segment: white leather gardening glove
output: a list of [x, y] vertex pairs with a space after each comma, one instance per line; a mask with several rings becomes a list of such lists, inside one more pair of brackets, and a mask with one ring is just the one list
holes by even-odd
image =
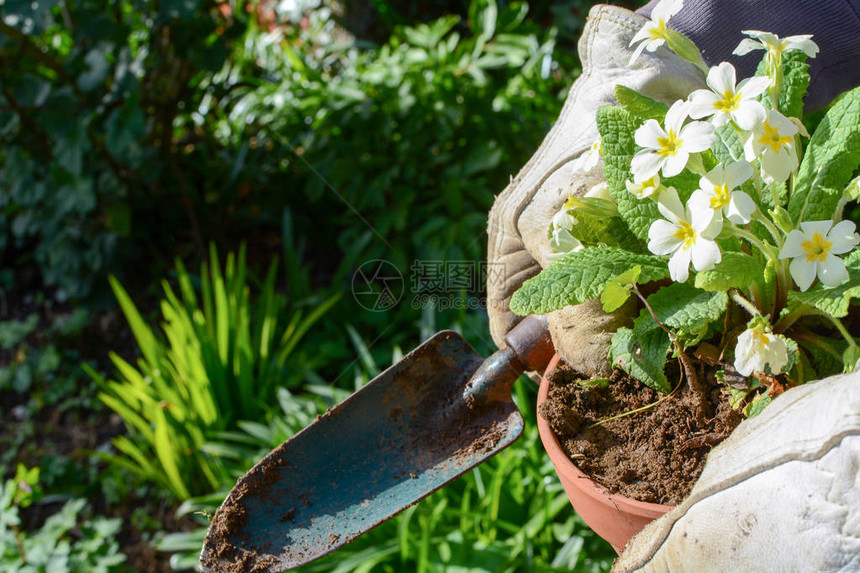
[[757, 417], [743, 422], [725, 441], [710, 453], [702, 474], [684, 503], [647, 527], [630, 541], [612, 571], [687, 572], [732, 571], [860, 571], [860, 373], [852, 373], [797, 387], [780, 396]]
[[[583, 69], [570, 91], [560, 116], [536, 153], [498, 197], [489, 215], [488, 230], [489, 240], [488, 259], [492, 267], [488, 277], [488, 309], [491, 333], [498, 346], [504, 346], [504, 335], [521, 319], [509, 311], [510, 298], [523, 282], [548, 265], [551, 251], [547, 234], [548, 224], [570, 194], [582, 195], [604, 180], [601, 161], [595, 165], [583, 155], [599, 139], [595, 119], [598, 107], [615, 103], [613, 94], [616, 84], [622, 84], [655, 99], [668, 103], [685, 97], [692, 91], [704, 85], [704, 75], [697, 69], [663, 47], [653, 53], [645, 52], [631, 65], [630, 41], [646, 21], [643, 17], [621, 8], [599, 5], [593, 7], [578, 46]], [[623, 313], [610, 316], [603, 313], [599, 302], [591, 302], [550, 313], [549, 324], [555, 347], [568, 364], [588, 375], [608, 375], [607, 352], [612, 333], [627, 320]]]

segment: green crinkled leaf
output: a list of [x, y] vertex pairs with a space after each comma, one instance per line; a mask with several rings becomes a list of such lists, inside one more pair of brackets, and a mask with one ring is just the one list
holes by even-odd
[[677, 333], [682, 331], [689, 333], [703, 332], [711, 322], [719, 320], [727, 306], [728, 296], [724, 291], [708, 292], [695, 287], [687, 283], [674, 283], [661, 289], [649, 296], [647, 300], [657, 318], [667, 327]]
[[729, 386], [725, 388], [730, 397], [729, 403], [732, 409], [737, 409], [746, 397], [755, 390], [750, 388], [746, 388], [740, 389]]
[[631, 286], [636, 283], [641, 272], [641, 267], [637, 265], [611, 280], [605, 287], [600, 297], [604, 312], [611, 313], [621, 307], [629, 299]]
[[844, 371], [847, 372], [853, 371], [855, 365], [860, 359], [860, 347], [856, 346], [846, 346], [846, 349], [843, 353], [843, 357]]
[[667, 333], [662, 328], [652, 329], [642, 333], [626, 328], [620, 328], [611, 339], [610, 360], [613, 366], [617, 366], [626, 372], [660, 393], [666, 394], [670, 392], [671, 388], [664, 372], [667, 354], [671, 347], [671, 342]]
[[837, 318], [847, 316], [851, 298], [860, 298], [860, 277], [855, 276], [845, 283], [837, 287], [829, 287], [819, 284], [805, 292], [790, 291], [788, 298], [790, 304], [798, 304], [812, 306]]
[[[777, 207], [772, 191], [764, 190], [760, 198], [761, 200], [757, 202], [761, 208], [766, 211], [769, 211]], [[773, 185], [776, 190], [777, 196], [779, 200], [779, 206], [787, 205], [788, 199], [788, 194], [786, 184], [783, 182], [774, 182]], [[768, 237], [771, 235], [758, 235], [761, 237]], [[752, 193], [751, 196], [756, 197], [756, 193]]]
[[[807, 55], [800, 49], [782, 54], [783, 75], [782, 88], [778, 100], [778, 109], [784, 116], [801, 118], [803, 111], [803, 99], [807, 91], [810, 79], [807, 62]], [[760, 99], [767, 108], [772, 108], [769, 93], [765, 92]], [[760, 63], [756, 73], [757, 77], [766, 75], [765, 66], [765, 58]]]
[[760, 414], [772, 401], [768, 393], [762, 393], [754, 398], [744, 409], [744, 413], [748, 418], [752, 418]]
[[738, 133], [735, 128], [728, 124], [715, 128], [716, 143], [713, 149], [715, 155], [718, 161], [726, 164], [736, 162], [745, 159], [743, 144]]
[[641, 284], [669, 277], [668, 262], [659, 257], [633, 253], [617, 248], [599, 246], [587, 247], [581, 251], [565, 254], [535, 277], [526, 281], [519, 290], [514, 293], [510, 305], [512, 311], [521, 315], [542, 314], [568, 306], [578, 304], [598, 296], [609, 281], [637, 265], [642, 268], [639, 280]]
[[682, 202], [686, 202], [692, 194], [699, 186], [701, 175], [692, 172], [688, 170], [684, 170], [679, 174], [673, 177], [663, 179], [662, 184], [667, 187], [674, 187], [677, 191]]
[[636, 150], [634, 138], [635, 131], [642, 123], [640, 119], [635, 117], [620, 107], [615, 106], [598, 108], [596, 121], [601, 138], [601, 146], [604, 162], [604, 172], [611, 196], [618, 206], [619, 214], [633, 234], [641, 241], [647, 241], [649, 228], [652, 222], [660, 217], [656, 204], [649, 200], [639, 200], [627, 190], [626, 181], [633, 179], [630, 169], [632, 158]]
[[639, 93], [632, 89], [618, 83], [615, 88], [615, 97], [621, 107], [631, 114], [644, 120], [649, 119], [655, 119], [662, 123], [668, 110], [668, 106], [661, 102], [652, 99]]
[[645, 244], [632, 234], [622, 219], [617, 216], [607, 217], [576, 210], [575, 215], [577, 222], [570, 230], [571, 234], [579, 240], [584, 246], [595, 246], [602, 245], [622, 248], [634, 252], [647, 252]]
[[816, 374], [816, 379], [822, 379], [828, 376], [842, 372], [843, 368], [842, 356], [847, 346], [844, 340], [820, 339], [815, 344], [811, 341], [801, 340], [800, 345], [810, 358], [811, 362]]
[[760, 299], [766, 301], [775, 300], [778, 285], [777, 284], [777, 277], [776, 266], [773, 260], [768, 260], [764, 268], [764, 282], [760, 286], [761, 288]]
[[[668, 393], [671, 389], [664, 372], [667, 354], [671, 348], [671, 340], [668, 333], [655, 321], [647, 309], [643, 309], [635, 320], [632, 329], [618, 329], [611, 342], [610, 359], [613, 364], [659, 392]], [[684, 336], [706, 333], [710, 323], [720, 318], [726, 307], [728, 298], [725, 292], [712, 293], [700, 290], [686, 283], [674, 283], [657, 291], [648, 298], [648, 302], [660, 322], [677, 334]]]
[[843, 191], [843, 194], [845, 201], [856, 201], [860, 200], [860, 175], [851, 180], [848, 184]]
[[790, 377], [796, 380], [800, 384], [804, 384], [811, 380], [817, 380], [822, 378], [817, 374], [814, 366], [806, 351], [798, 349], [797, 356], [797, 360], [791, 373]]
[[738, 252], [724, 252], [720, 263], [710, 270], [698, 272], [695, 278], [695, 286], [706, 291], [725, 291], [731, 288], [747, 289], [752, 283], [760, 283], [764, 281], [761, 263], [752, 256]]
[[842, 96], [831, 107], [812, 136], [799, 169], [797, 181], [788, 205], [788, 210], [795, 224], [804, 221], [824, 220], [832, 217], [842, 197], [842, 193], [860, 163], [860, 88], [855, 88]]
[[805, 305], [814, 307], [834, 317], [839, 318], [847, 315], [852, 298], [860, 298], [860, 251], [855, 250], [851, 252], [845, 260], [849, 275], [848, 281], [836, 287], [828, 287], [820, 282], [804, 292], [792, 291], [788, 292], [788, 304], [793, 308], [799, 305]]

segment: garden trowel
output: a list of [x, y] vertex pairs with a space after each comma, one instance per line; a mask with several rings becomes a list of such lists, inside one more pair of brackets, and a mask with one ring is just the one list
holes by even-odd
[[213, 518], [199, 561], [204, 572], [274, 572], [294, 568], [327, 554], [412, 505], [510, 445], [523, 433], [523, 419], [511, 398], [511, 386], [523, 371], [543, 371], [553, 352], [545, 317], [526, 317], [506, 337], [507, 346], [484, 360], [458, 333], [442, 330], [310, 425], [272, 451], [239, 480]]

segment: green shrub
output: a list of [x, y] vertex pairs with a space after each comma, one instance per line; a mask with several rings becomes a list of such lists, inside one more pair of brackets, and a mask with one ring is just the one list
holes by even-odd
[[0, 484], [0, 569], [5, 573], [33, 573], [37, 572], [64, 573], [106, 573], [119, 570], [118, 566], [125, 561], [125, 556], [119, 552], [119, 546], [115, 538], [120, 530], [120, 520], [103, 518], [83, 519], [82, 514], [86, 512], [87, 505], [85, 499], [75, 499], [67, 502], [57, 513], [50, 515], [39, 529], [32, 531], [20, 530], [21, 520], [18, 508], [25, 508], [32, 503], [34, 492], [38, 486], [38, 467], [23, 472], [20, 465], [16, 478]]
[[7, 185], [0, 193], [0, 251], [17, 265], [35, 266], [58, 300], [84, 298], [113, 269], [130, 268], [143, 257], [151, 260], [168, 249], [188, 250], [193, 244], [277, 232], [282, 208], [289, 207], [327, 276], [352, 271], [350, 257], [397, 256], [407, 265], [417, 256], [479, 257], [483, 247], [479, 237], [492, 198], [530, 155], [560, 109], [560, 94], [570, 81], [575, 59], [555, 49], [554, 35], [527, 18], [527, 4], [479, 0], [470, 3], [466, 20], [451, 15], [427, 24], [397, 27], [381, 47], [353, 40], [335, 25], [329, 1], [311, 2], [312, 10], [286, 15], [273, 33], [256, 22], [249, 5], [239, 1], [227, 18], [209, 1], [122, 2], [108, 11], [99, 0], [6, 2], [0, 31], [0, 176]]
[[242, 160], [251, 165], [274, 155], [281, 162], [256, 175], [277, 183], [287, 193], [280, 196], [296, 208], [300, 201], [308, 201], [302, 231], [309, 237], [333, 236], [342, 254], [350, 254], [360, 245], [364, 259], [379, 255], [409, 263], [415, 256], [481, 260], [485, 244], [480, 239], [493, 197], [528, 158], [557, 115], [561, 102], [559, 96], [571, 78], [563, 73], [556, 58], [554, 37], [526, 19], [528, 5], [519, 2], [498, 5], [494, 0], [475, 0], [470, 4], [468, 21], [453, 15], [410, 27], [396, 27], [385, 45], [361, 50], [339, 44], [323, 45], [320, 53], [262, 38], [245, 46], [246, 54], [237, 61], [257, 64], [261, 68], [246, 67], [246, 76], [266, 72], [259, 82], [238, 88], [220, 100], [212, 98], [209, 113], [222, 119], [220, 133], [253, 141]]
[[[224, 22], [208, 1], [168, 1], [152, 3], [129, 0], [109, 5], [99, 0], [49, 0], [38, 2], [5, 2], [0, 29], [0, 173], [5, 188], [0, 193], [0, 249], [18, 264], [38, 267], [44, 284], [54, 287], [57, 300], [85, 297], [106, 274], [122, 240], [127, 253], [139, 252], [142, 245], [154, 245], [147, 237], [149, 227], [171, 221], [171, 230], [190, 225], [181, 201], [190, 201], [192, 190], [184, 179], [172, 126], [178, 111], [200, 97], [200, 82], [220, 69], [228, 54], [230, 39], [244, 30], [241, 20], [219, 32]], [[160, 217], [157, 207], [171, 205]]]
[[117, 379], [109, 382], [86, 365], [85, 369], [102, 386], [101, 400], [124, 418], [132, 433], [112, 440], [124, 456], [110, 456], [110, 459], [167, 488], [183, 499], [222, 487], [225, 480], [223, 466], [200, 449], [211, 433], [235, 428], [237, 421], [260, 419], [275, 394], [275, 389], [300, 373], [291, 371], [289, 360], [300, 339], [338, 297], [329, 298], [306, 315], [295, 309], [288, 318], [286, 297], [275, 290], [276, 262], [272, 264], [258, 295], [251, 301], [243, 247], [238, 256], [228, 255], [223, 274], [213, 246], [210, 265], [202, 264], [199, 297], [181, 261], [177, 261], [178, 297], [167, 281], [163, 283], [165, 297], [161, 304], [163, 337], [158, 336], [144, 321], [128, 294], [114, 278], [110, 281], [142, 354], [136, 367], [112, 352]]

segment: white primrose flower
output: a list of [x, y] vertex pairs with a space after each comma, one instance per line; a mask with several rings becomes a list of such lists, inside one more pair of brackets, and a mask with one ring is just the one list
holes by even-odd
[[638, 182], [634, 177], [634, 181], [626, 181], [626, 186], [628, 191], [641, 200], [652, 196], [659, 192], [663, 188], [661, 182], [659, 175], [655, 173], [654, 175], [647, 179]]
[[724, 216], [731, 222], [739, 225], [748, 223], [757, 207], [752, 198], [745, 191], [735, 190], [753, 175], [753, 167], [747, 162], [743, 160], [726, 165], [719, 164], [700, 179], [699, 187], [692, 196], [702, 196], [709, 207], [715, 211], [718, 216]]
[[773, 58], [779, 58], [783, 53], [794, 50], [801, 50], [806, 53], [808, 57], [814, 58], [820, 49], [811, 39], [813, 35], [798, 35], [781, 38], [772, 33], [755, 30], [744, 30], [742, 33], [750, 37], [742, 40], [732, 54], [742, 56], [754, 50], [765, 49]]
[[657, 201], [659, 211], [667, 220], [662, 219], [654, 221], [649, 229], [649, 250], [655, 254], [663, 256], [670, 255], [669, 263], [670, 277], [677, 282], [685, 282], [689, 275], [689, 266], [691, 262], [697, 271], [708, 270], [721, 261], [721, 253], [714, 239], [722, 229], [722, 219], [715, 216], [715, 212], [709, 208], [704, 197], [691, 197], [685, 209], [673, 187], [669, 187], [661, 192]]
[[749, 134], [744, 143], [745, 158], [749, 161], [759, 158], [764, 176], [778, 182], [786, 181], [794, 170], [798, 167], [798, 159], [795, 149], [795, 141], [794, 137], [799, 131], [795, 123], [775, 110], [767, 110], [765, 121], [755, 127]]
[[667, 22], [683, 8], [683, 0], [662, 0], [653, 8], [650, 19], [631, 40], [629, 46], [638, 45], [631, 57], [629, 64], [633, 64], [644, 50], [654, 52], [659, 47], [667, 43]]
[[603, 181], [603, 182], [595, 184], [589, 191], [585, 193], [583, 197], [587, 198], [591, 198], [604, 199], [609, 201], [613, 201], [609, 192], [609, 187], [607, 182]]
[[581, 242], [572, 235], [569, 230], [559, 227], [554, 227], [550, 235], [549, 242], [552, 252], [547, 255], [547, 260], [551, 263], [564, 254], [571, 252], [575, 252], [583, 249], [584, 247]]
[[582, 156], [580, 167], [583, 171], [589, 171], [596, 167], [602, 156], [602, 149], [599, 137]]
[[565, 206], [555, 214], [552, 221], [554, 228], [561, 228], [570, 231], [577, 223], [576, 218], [570, 213], [571, 209], [569, 209]]
[[754, 371], [765, 372], [768, 367], [772, 374], [779, 374], [788, 363], [788, 351], [786, 343], [783, 337], [766, 331], [762, 323], [746, 330], [738, 336], [734, 365], [736, 370], [744, 376], [750, 376]]
[[713, 125], [705, 122], [693, 122], [683, 125], [687, 115], [687, 102], [679, 100], [672, 105], [667, 112], [664, 123], [665, 131], [655, 119], [650, 119], [637, 129], [634, 136], [636, 144], [643, 148], [634, 155], [631, 166], [635, 181], [644, 181], [661, 171], [664, 177], [671, 177], [680, 173], [686, 166], [691, 154], [701, 152], [709, 148], [715, 141]]
[[736, 85], [736, 70], [729, 62], [723, 62], [711, 68], [707, 76], [707, 84], [710, 89], [695, 90], [689, 97], [689, 116], [696, 119], [713, 116], [711, 121], [716, 126], [726, 125], [731, 119], [743, 130], [749, 130], [765, 119], [765, 108], [755, 98], [767, 90], [771, 83], [771, 79], [767, 77], [754, 77], [746, 79]]
[[789, 233], [783, 246], [779, 253], [779, 259], [792, 258], [789, 268], [790, 274], [801, 291], [806, 291], [817, 276], [825, 286], [834, 287], [840, 285], [849, 278], [845, 264], [837, 255], [849, 252], [860, 242], [860, 236], [855, 231], [855, 222], [845, 220], [835, 224], [829, 220], [800, 222], [800, 230], [795, 229]]
[[572, 227], [578, 223], [572, 212], [574, 210], [565, 203], [562, 207], [553, 217], [549, 231], [549, 241], [550, 247], [553, 252], [549, 254], [547, 258], [549, 262], [552, 262], [563, 254], [580, 250], [584, 247], [581, 242], [571, 234]]

